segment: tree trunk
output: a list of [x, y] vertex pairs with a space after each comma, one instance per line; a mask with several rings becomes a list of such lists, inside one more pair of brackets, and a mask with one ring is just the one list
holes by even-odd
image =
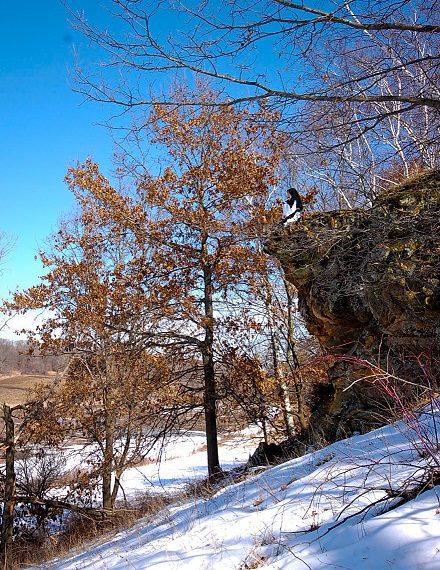
[[204, 407], [206, 434], [208, 465], [208, 472], [210, 476], [217, 474], [221, 471], [219, 461], [218, 447], [217, 426], [216, 401], [216, 387], [213, 363], [212, 354], [205, 350], [203, 356], [204, 378]]
[[[113, 409], [106, 411], [105, 422], [105, 444], [102, 473], [102, 495], [103, 509], [113, 509], [114, 503], [111, 487], [113, 466], [114, 440], [115, 418]], [[109, 404], [107, 401], [105, 405]]]
[[283, 415], [284, 420], [286, 428], [286, 434], [289, 439], [293, 439], [296, 432], [291, 405], [290, 396], [289, 397], [288, 387], [283, 377], [281, 375], [279, 387], [279, 391], [281, 399], [281, 404]]
[[121, 473], [122, 475], [122, 470], [117, 470], [114, 475], [114, 481], [113, 488], [111, 494], [111, 500], [112, 508], [114, 507], [116, 500], [118, 494], [121, 487], [120, 481]]
[[204, 376], [204, 407], [206, 434], [208, 465], [208, 472], [209, 476], [213, 476], [221, 472], [218, 450], [217, 424], [216, 401], [216, 384], [213, 353], [214, 336], [213, 327], [213, 310], [212, 287], [212, 270], [209, 264], [205, 264], [203, 268], [204, 278], [204, 293], [205, 325], [205, 337], [202, 352]]
[[287, 340], [288, 344], [287, 348], [289, 359], [293, 366], [293, 385], [295, 393], [297, 405], [297, 415], [300, 425], [303, 430], [307, 428], [308, 424], [307, 419], [307, 415], [305, 401], [305, 393], [303, 381], [299, 371], [300, 365], [295, 349], [294, 328], [294, 319], [295, 305], [292, 293], [292, 287], [283, 274], [283, 282], [287, 298], [287, 322], [288, 326], [287, 335]]
[[267, 445], [269, 443], [268, 439], [267, 426], [266, 416], [264, 413], [264, 415], [261, 419], [262, 427], [264, 441]]
[[279, 391], [281, 402], [281, 406], [285, 425], [286, 433], [288, 439], [293, 439], [296, 431], [292, 412], [290, 399], [287, 385], [281, 368], [278, 343], [273, 325], [271, 322], [271, 335], [272, 353], [274, 370], [274, 374], [279, 386]]
[[6, 463], [5, 484], [1, 531], [0, 556], [4, 570], [11, 570], [13, 563], [11, 551], [12, 547], [14, 512], [15, 503], [14, 499], [16, 479], [14, 464], [15, 454], [15, 431], [14, 422], [10, 406], [4, 403], [3, 408], [5, 427], [5, 459]]

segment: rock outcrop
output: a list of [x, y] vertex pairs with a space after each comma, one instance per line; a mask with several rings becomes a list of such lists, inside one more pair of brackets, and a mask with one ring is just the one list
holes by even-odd
[[[420, 367], [420, 358], [430, 363], [431, 382], [435, 382], [435, 363], [440, 351], [440, 172], [436, 171], [408, 181], [395, 189], [379, 196], [369, 210], [359, 209], [312, 213], [288, 229], [275, 229], [267, 239], [265, 250], [279, 259], [289, 280], [297, 287], [299, 299], [299, 309], [310, 333], [316, 337], [327, 352], [337, 357], [330, 371], [331, 395], [320, 411], [320, 422], [326, 432], [326, 439], [335, 439], [372, 427], [379, 412], [370, 401], [371, 380], [356, 382], [352, 389], [346, 390], [358, 378], [371, 375], [370, 371], [352, 363], [358, 359], [375, 363], [414, 383], [423, 372]], [[350, 359], [338, 358], [350, 355]]]

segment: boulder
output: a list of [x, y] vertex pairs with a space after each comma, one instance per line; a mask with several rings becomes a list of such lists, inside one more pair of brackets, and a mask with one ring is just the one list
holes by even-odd
[[365, 431], [379, 424], [381, 404], [372, 397], [377, 380], [366, 363], [378, 365], [385, 372], [391, 372], [403, 380], [423, 384], [427, 371], [420, 366], [422, 360], [428, 366], [432, 384], [437, 381], [435, 363], [440, 355], [440, 171], [433, 171], [411, 180], [378, 196], [371, 208], [320, 212], [304, 215], [299, 222], [286, 229], [277, 226], [267, 237], [265, 251], [279, 259], [287, 277], [298, 289], [299, 308], [309, 332], [316, 337], [328, 355], [334, 357], [334, 363], [329, 372], [333, 393], [317, 412], [316, 425], [325, 425], [327, 440], [334, 440], [357, 431]]

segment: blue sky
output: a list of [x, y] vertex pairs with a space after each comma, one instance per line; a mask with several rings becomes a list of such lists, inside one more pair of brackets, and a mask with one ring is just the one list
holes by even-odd
[[[108, 131], [98, 124], [110, 118], [112, 109], [94, 102], [85, 102], [84, 97], [71, 89], [72, 80], [69, 75], [74, 66], [74, 49], [80, 53], [81, 61], [93, 69], [93, 57], [97, 55], [89, 46], [86, 39], [73, 30], [68, 21], [70, 16], [60, 0], [16, 0], [2, 3], [0, 31], [0, 134], [0, 198], [1, 202], [0, 229], [16, 239], [16, 244], [3, 266], [3, 272], [0, 276], [0, 299], [6, 298], [9, 292], [36, 284], [43, 271], [39, 261], [34, 259], [40, 245], [57, 225], [60, 216], [72, 209], [73, 199], [63, 180], [69, 166], [83, 161], [89, 156], [99, 163], [101, 172], [107, 176], [111, 175], [112, 140]], [[101, 8], [99, 0], [67, 0], [68, 5], [75, 11], [83, 9], [88, 20], [101, 26], [115, 21], [106, 20], [106, 11]], [[167, 18], [158, 18], [155, 23], [164, 34], [177, 25], [178, 16], [170, 12]]]
[[[109, 174], [111, 166], [110, 159], [112, 148], [111, 138], [105, 128], [97, 125], [107, 116], [109, 109], [102, 109], [97, 103], [85, 103], [82, 96], [71, 90], [69, 72], [74, 67], [73, 46], [81, 50], [82, 58], [87, 57], [88, 49], [83, 40], [70, 27], [66, 10], [59, 0], [19, 0], [12, 2], [3, 2], [1, 10], [0, 117], [0, 193], [1, 205], [0, 228], [10, 236], [15, 236], [16, 243], [3, 266], [3, 273], [0, 277], [0, 295], [3, 300], [11, 290], [25, 288], [36, 283], [42, 271], [39, 262], [34, 259], [38, 247], [57, 226], [58, 218], [72, 208], [73, 200], [63, 180], [68, 167], [91, 156], [100, 164], [103, 172]], [[83, 0], [86, 8], [95, 3]]]
[[[2, 260], [0, 280], [0, 299], [7, 299], [13, 291], [25, 289], [37, 283], [44, 271], [36, 255], [51, 232], [56, 230], [60, 217], [72, 209], [74, 201], [64, 181], [68, 167], [91, 157], [99, 163], [101, 172], [111, 179], [113, 143], [109, 132], [100, 124], [111, 116], [112, 108], [93, 102], [84, 102], [84, 96], [72, 91], [70, 74], [74, 67], [74, 51], [79, 51], [82, 63], [92, 68], [96, 53], [89, 46], [86, 39], [74, 31], [68, 21], [70, 16], [60, 0], [18, 0], [2, 3], [0, 17], [0, 134], [0, 230], [17, 241], [6, 260]], [[99, 0], [68, 0], [68, 5], [75, 11], [84, 9], [87, 19], [101, 27], [106, 25], [106, 12], [101, 9]], [[154, 23], [163, 34], [183, 23], [177, 15], [170, 13], [165, 19], [162, 14]], [[0, 337], [6, 336], [4, 328], [0, 333]]]

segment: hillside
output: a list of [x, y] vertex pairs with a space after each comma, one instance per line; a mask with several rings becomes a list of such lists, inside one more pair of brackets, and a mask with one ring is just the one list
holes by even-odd
[[[153, 520], [141, 520], [133, 528], [86, 547], [68, 557], [40, 567], [61, 570], [141, 570], [149, 568], [164, 570], [184, 569], [243, 570], [254, 568], [301, 570], [343, 569], [348, 570], [437, 570], [440, 566], [440, 551], [438, 547], [438, 526], [440, 511], [437, 483], [439, 464], [437, 433], [440, 411], [436, 405], [402, 421], [367, 434], [352, 437], [278, 466], [249, 473], [246, 479], [221, 489], [213, 497], [172, 504]], [[177, 443], [158, 471], [156, 465], [148, 465], [127, 473], [124, 484], [129, 494], [148, 489], [159, 490], [180, 481], [181, 485], [191, 472], [203, 476], [206, 452], [188, 454], [188, 447]], [[221, 445], [221, 459], [228, 467], [247, 452], [243, 442], [229, 441]]]

